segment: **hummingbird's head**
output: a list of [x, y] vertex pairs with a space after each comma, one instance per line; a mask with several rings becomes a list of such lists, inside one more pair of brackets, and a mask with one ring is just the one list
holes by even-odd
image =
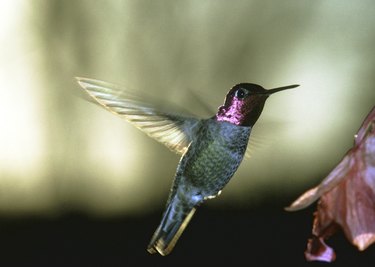
[[225, 100], [224, 105], [220, 106], [216, 116], [216, 121], [226, 121], [236, 125], [243, 126], [253, 126], [258, 119], [263, 109], [266, 100], [271, 94], [287, 89], [298, 87], [300, 85], [293, 85], [267, 90], [261, 86], [256, 84], [248, 83], [241, 83], [234, 86], [227, 94]]

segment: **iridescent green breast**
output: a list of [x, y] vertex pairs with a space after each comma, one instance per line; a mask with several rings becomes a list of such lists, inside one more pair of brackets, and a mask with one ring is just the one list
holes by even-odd
[[181, 160], [179, 168], [184, 180], [195, 187], [200, 188], [203, 195], [215, 195], [221, 190], [234, 174], [242, 160], [247, 146], [249, 136], [251, 131], [250, 127], [237, 126], [227, 122], [220, 122], [210, 119], [203, 122], [202, 125], [198, 131], [196, 140], [190, 145], [188, 150]]

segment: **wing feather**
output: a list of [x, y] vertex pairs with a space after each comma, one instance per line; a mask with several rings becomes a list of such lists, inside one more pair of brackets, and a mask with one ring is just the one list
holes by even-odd
[[153, 106], [142, 101], [140, 97], [125, 91], [112, 84], [97, 80], [77, 77], [77, 81], [82, 88], [91, 96], [96, 103], [105, 108], [111, 112], [120, 116], [151, 137], [167, 146], [171, 150], [179, 154], [183, 154], [194, 137], [194, 134], [198, 127], [200, 119], [164, 112], [157, 109]]

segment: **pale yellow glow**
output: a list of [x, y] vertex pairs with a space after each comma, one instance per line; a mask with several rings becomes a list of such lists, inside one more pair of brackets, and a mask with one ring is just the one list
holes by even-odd
[[[127, 127], [123, 127], [127, 122], [116, 117], [103, 109], [97, 113], [97, 119], [89, 126], [93, 127], [87, 130], [91, 133], [88, 137], [88, 147], [89, 165], [96, 169], [100, 170], [100, 174], [108, 174], [108, 177], [102, 177], [101, 179], [105, 180], [105, 183], [111, 183], [113, 188], [122, 188], [125, 186], [130, 189], [137, 182], [132, 177], [138, 162], [136, 155], [137, 148], [140, 148], [132, 141], [133, 135], [126, 131]], [[137, 133], [142, 134], [141, 132]]]
[[[148, 167], [139, 165], [143, 162], [140, 156], [144, 157], [147, 152], [141, 151], [142, 146], [134, 139], [144, 134], [137, 130], [132, 129], [133, 126], [127, 125], [127, 122], [99, 107], [95, 105], [92, 115], [96, 117], [95, 121], [92, 121], [87, 129], [87, 161], [85, 162], [88, 169], [87, 187], [90, 188], [90, 192], [93, 209], [102, 211], [127, 209], [133, 205], [138, 206], [133, 200], [139, 200], [139, 194], [144, 188], [144, 180], [138, 179], [139, 175], [140, 169]], [[86, 105], [90, 104], [82, 102]]]
[[254, 82], [269, 88], [298, 83], [300, 87], [277, 94], [269, 98], [250, 138], [250, 146], [255, 147], [250, 159], [244, 161], [216, 203], [249, 203], [249, 197], [262, 198], [265, 191], [295, 190], [296, 185], [320, 180], [346, 151], [365, 113], [373, 103], [373, 51], [375, 19], [372, 2], [328, 1], [312, 4], [308, 1], [295, 5], [280, 4], [264, 5], [262, 1], [239, 1], [235, 5], [222, 1], [185, 1], [178, 2], [171, 0], [159, 5], [145, 1], [109, 1], [102, 4], [84, 1], [79, 6], [69, 1], [35, 1], [16, 0], [0, 2], [0, 212], [16, 211], [59, 210], [60, 206], [101, 214], [136, 212], [163, 206], [178, 163], [178, 156], [152, 141], [125, 121], [103, 109], [76, 97], [80, 87], [74, 80], [74, 75], [99, 79], [125, 86], [127, 90], [136, 93], [143, 92], [166, 103], [175, 102], [184, 110], [195, 113], [199, 102], [184, 97], [190, 90], [206, 97], [202, 98], [212, 110], [211, 116], [222, 102], [229, 86], [239, 82]]
[[26, 10], [26, 1], [3, 1], [0, 6], [0, 41], [1, 45], [0, 54], [0, 138], [0, 187], [2, 191], [0, 198], [0, 209], [21, 208], [22, 210], [37, 209], [44, 199], [40, 199], [46, 193], [46, 179], [44, 169], [45, 154], [43, 105], [40, 93], [35, 86], [37, 82], [35, 77], [36, 71], [33, 65], [37, 56], [29, 51], [30, 47], [26, 46], [25, 39], [28, 34], [24, 18]]

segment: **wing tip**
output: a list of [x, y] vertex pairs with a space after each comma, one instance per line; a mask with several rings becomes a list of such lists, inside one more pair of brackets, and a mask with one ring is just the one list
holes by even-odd
[[94, 85], [95, 81], [96, 82], [98, 81], [93, 79], [82, 77], [77, 76], [75, 77], [74, 77], [76, 81], [82, 88], [87, 90]]
[[98, 93], [104, 93], [110, 95], [117, 95], [121, 93], [122, 91], [121, 87], [117, 86], [118, 85], [113, 84], [100, 80], [83, 77], [75, 76], [77, 77], [74, 77], [78, 84], [84, 89], [89, 92]]

